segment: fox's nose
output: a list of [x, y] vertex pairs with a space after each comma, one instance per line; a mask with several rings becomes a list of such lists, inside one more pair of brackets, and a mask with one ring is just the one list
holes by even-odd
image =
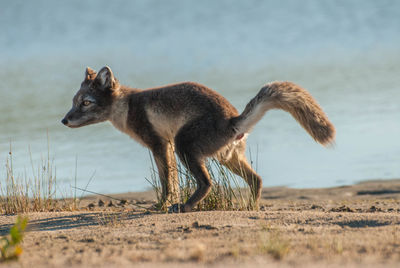
[[61, 120], [62, 124], [67, 125], [68, 121], [65, 117], [64, 119]]

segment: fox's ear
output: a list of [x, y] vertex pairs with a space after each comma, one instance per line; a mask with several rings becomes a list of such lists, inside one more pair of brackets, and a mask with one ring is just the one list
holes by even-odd
[[97, 75], [94, 81], [101, 89], [113, 89], [117, 87], [118, 83], [118, 82], [115, 78], [110, 68], [111, 67], [106, 66], [102, 68]]
[[96, 74], [96, 71], [95, 71], [89, 67], [87, 67], [85, 73], [85, 80], [94, 80], [96, 76], [97, 72]]

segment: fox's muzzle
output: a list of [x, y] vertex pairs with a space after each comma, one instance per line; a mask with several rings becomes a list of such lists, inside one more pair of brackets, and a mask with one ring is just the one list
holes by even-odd
[[69, 127], [73, 127], [75, 119], [74, 121], [74, 116], [77, 110], [77, 109], [73, 107], [65, 116], [61, 121], [61, 123]]
[[72, 127], [74, 127], [71, 125], [71, 121], [67, 119], [69, 118], [66, 116], [61, 120], [61, 123], [65, 125], [65, 126]]

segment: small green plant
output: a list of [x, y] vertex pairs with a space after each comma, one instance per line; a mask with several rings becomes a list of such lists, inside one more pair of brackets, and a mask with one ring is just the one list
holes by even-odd
[[260, 242], [259, 247], [261, 252], [270, 254], [275, 260], [280, 260], [289, 252], [290, 246], [290, 241], [282, 237], [281, 233], [278, 230], [268, 227], [264, 228], [263, 227], [263, 231], [260, 237]]
[[21, 255], [23, 251], [21, 245], [20, 245], [23, 239], [25, 229], [28, 221], [27, 217], [18, 216], [15, 225], [10, 229], [10, 233], [8, 236], [0, 238], [0, 252], [1, 254], [0, 259], [2, 262], [17, 259]]

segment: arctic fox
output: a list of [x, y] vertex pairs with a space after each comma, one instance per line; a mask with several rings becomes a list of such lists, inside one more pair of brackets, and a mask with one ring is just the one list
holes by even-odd
[[[291, 82], [273, 82], [265, 85], [247, 105], [241, 114], [221, 95], [203, 85], [192, 82], [185, 82], [143, 90], [128, 87], [120, 84], [109, 67], [104, 67], [97, 73], [88, 67], [85, 73], [85, 78], [73, 99], [73, 106], [61, 122], [69, 127], [75, 128], [108, 120], [117, 128], [151, 150], [157, 166], [162, 187], [162, 203], [175, 212], [190, 212], [210, 191], [212, 183], [205, 165], [206, 158], [213, 157], [233, 172], [242, 177], [248, 184], [251, 190], [252, 200], [257, 208], [261, 193], [262, 179], [251, 167], [246, 159], [245, 150], [247, 135], [269, 109], [281, 109], [290, 113], [311, 136], [314, 140], [323, 145], [328, 145], [334, 142], [335, 128], [316, 101], [306, 90]], [[193, 175], [197, 183], [197, 189], [185, 204], [179, 205], [178, 183], [175, 154], [180, 158], [182, 162]]]

